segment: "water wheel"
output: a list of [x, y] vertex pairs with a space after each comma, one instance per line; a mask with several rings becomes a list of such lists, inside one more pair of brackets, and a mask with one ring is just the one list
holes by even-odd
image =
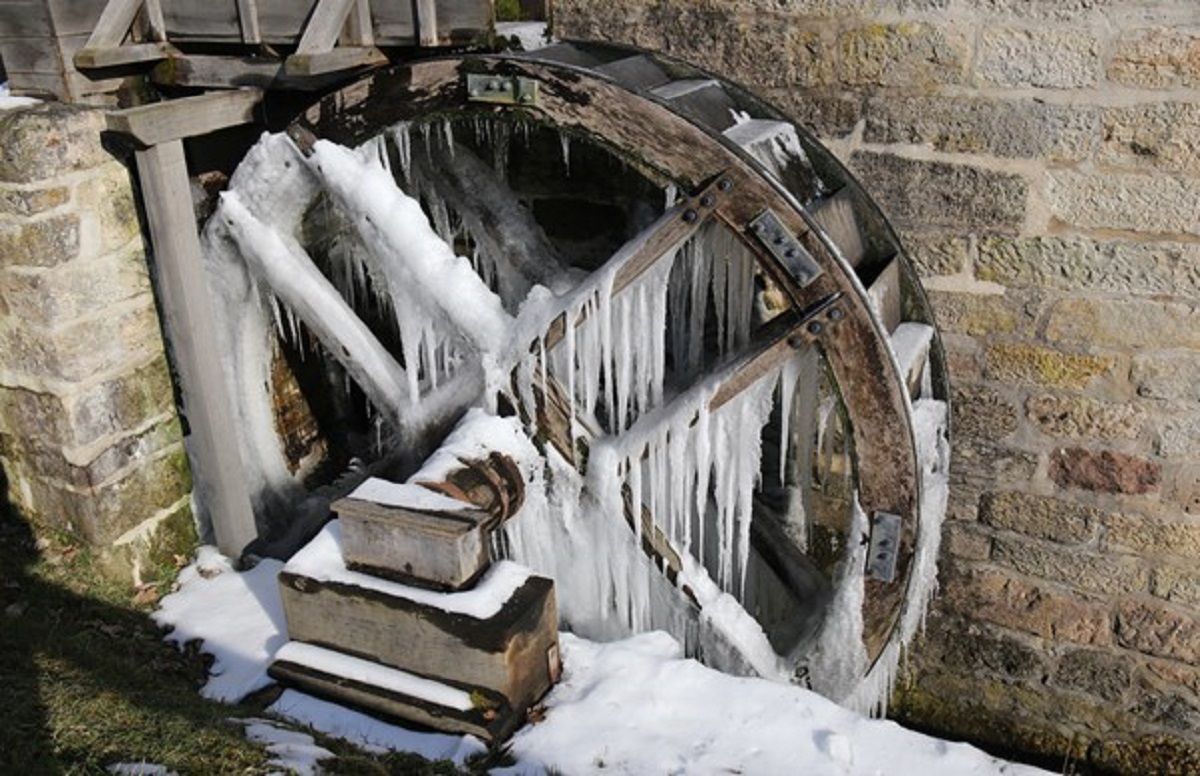
[[[574, 497], [595, 502], [658, 581], [639, 591], [627, 585], [628, 559], [602, 558], [611, 571], [594, 595], [620, 597], [586, 613], [563, 606], [567, 623], [580, 628], [609, 616], [627, 627], [666, 627], [718, 667], [802, 681], [842, 701], [869, 707], [884, 697], [900, 648], [924, 610], [944, 502], [946, 394], [941, 358], [927, 303], [885, 219], [840, 164], [791, 120], [743, 90], [672, 59], [617, 47], [561, 44], [527, 54], [436, 59], [378, 72], [318, 102], [282, 135], [265, 138], [244, 161], [205, 236], [214, 281], [222, 289], [227, 351], [260, 512], [295, 517], [320, 470], [302, 460], [361, 458], [391, 463], [396, 477], [430, 451], [464, 409], [478, 403], [517, 417], [547, 456], [582, 475]], [[438, 237], [471, 261], [467, 278], [427, 276], [394, 256], [421, 251], [388, 231], [403, 191], [420, 203]], [[318, 429], [299, 440], [275, 433], [292, 393]], [[561, 548], [548, 563], [562, 585], [586, 563]], [[537, 540], [515, 530], [497, 550], [528, 554]], [[593, 554], [615, 549], [576, 545], [570, 552]], [[503, 350], [499, 328], [522, 346]]]

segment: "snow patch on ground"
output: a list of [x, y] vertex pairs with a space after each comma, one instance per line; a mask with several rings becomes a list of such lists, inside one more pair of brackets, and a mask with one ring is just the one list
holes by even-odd
[[322, 772], [317, 764], [322, 760], [329, 759], [335, 756], [332, 752], [316, 744], [313, 738], [306, 734], [284, 728], [268, 720], [250, 718], [237, 721], [245, 725], [247, 739], [266, 745], [266, 749], [275, 756], [268, 762], [298, 776], [313, 776]]

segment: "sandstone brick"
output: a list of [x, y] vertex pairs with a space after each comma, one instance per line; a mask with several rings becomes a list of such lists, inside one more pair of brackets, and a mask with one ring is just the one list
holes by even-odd
[[943, 534], [943, 552], [951, 557], [967, 560], [988, 560], [991, 554], [991, 536], [968, 523], [956, 521], [951, 521], [946, 524]]
[[857, 95], [832, 89], [804, 89], [789, 87], [782, 89], [766, 89], [758, 90], [764, 97], [789, 115], [796, 118], [802, 125], [816, 136], [827, 139], [843, 138], [853, 132], [863, 113], [863, 99]]
[[974, 382], [982, 379], [982, 370], [984, 358], [984, 352], [978, 341], [966, 335], [960, 335], [947, 332], [942, 336], [942, 341], [946, 359], [946, 367], [952, 382]]
[[1139, 169], [1158, 169], [1171, 174], [1182, 172], [1194, 175], [1200, 174], [1200, 103], [1176, 102], [1165, 102], [1106, 109], [1102, 115], [1103, 141], [1096, 158], [1107, 164]]
[[1110, 79], [1126, 85], [1151, 89], [1162, 89], [1200, 86], [1200, 33], [1191, 30], [1164, 28], [1147, 28], [1126, 31], [1117, 40], [1107, 72]]
[[105, 128], [104, 113], [98, 110], [47, 101], [24, 110], [0, 112], [0, 136], [6, 139], [0, 149], [0, 181], [23, 183], [50, 179], [61, 174], [96, 167], [112, 158], [101, 146], [101, 133]]
[[1143, 678], [1134, 684], [1130, 708], [1132, 714], [1154, 725], [1177, 730], [1189, 734], [1200, 727], [1200, 702], [1173, 686]]
[[1008, 239], [980, 238], [975, 268], [977, 278], [1013, 287], [1032, 287], [1073, 291], [1092, 290], [1125, 294], [1200, 296], [1200, 246], [1194, 244], [1162, 242], [1098, 241], [1076, 236]]
[[1109, 595], [1143, 592], [1148, 588], [1149, 574], [1143, 565], [1130, 558], [1113, 558], [1081, 552], [1076, 548], [1046, 545], [1011, 537], [1002, 536], [994, 538], [992, 559], [995, 563], [1023, 574], [1053, 583], [1065, 584], [1086, 592]]
[[1027, 315], [1023, 302], [1016, 295], [1004, 294], [976, 294], [945, 291], [930, 291], [929, 296], [934, 308], [938, 325], [941, 330], [981, 337], [996, 334], [1010, 334], [1033, 324], [1032, 316]]
[[80, 240], [80, 227], [78, 214], [63, 214], [30, 221], [0, 221], [0, 266], [16, 266], [49, 267], [72, 261], [79, 254]]
[[33, 268], [16, 268], [0, 273], [0, 289], [13, 313], [26, 322], [50, 328], [62, 325], [80, 317], [99, 313], [118, 303], [152, 293], [145, 259], [140, 244], [129, 249], [88, 261], [79, 261], [47, 269]]
[[39, 214], [61, 206], [70, 200], [70, 190], [64, 186], [51, 186], [32, 188], [0, 186], [0, 214], [26, 217]]
[[1200, 209], [1200, 180], [1167, 175], [1135, 174], [1118, 175], [1080, 172], [1070, 170], [1052, 170], [1047, 173], [1047, 200], [1055, 217], [1068, 224], [1085, 229], [1111, 229], [1156, 234], [1179, 234], [1200, 235], [1200, 219], [1195, 218]]
[[1191, 741], [1158, 733], [1152, 735], [1122, 736], [1096, 741], [1088, 753], [1088, 759], [1100, 772], [1130, 774], [1152, 773], [1158, 776], [1190, 776], [1200, 772], [1200, 746]]
[[109, 446], [96, 450], [84, 448], [64, 449], [50, 440], [27, 438], [23, 440], [19, 451], [10, 451], [9, 458], [21, 458], [29, 469], [41, 476], [76, 489], [96, 488], [139, 462], [150, 459], [161, 451], [180, 442], [183, 436], [177, 418], [172, 414], [140, 432], [129, 433], [111, 442]]
[[957, 511], [961, 506], [969, 505], [972, 510], [978, 503], [983, 493], [1000, 488], [1016, 488], [1024, 485], [1036, 474], [1038, 461], [1036, 455], [1023, 451], [1010, 449], [991, 441], [956, 437], [953, 445], [950, 475], [951, 487], [951, 509]]
[[858, 178], [899, 228], [914, 228], [970, 231], [1015, 232], [1023, 223], [1028, 183], [1017, 175], [986, 170], [971, 166], [909, 159], [888, 154], [860, 151], [851, 155], [850, 166]]
[[953, 395], [954, 419], [954, 434], [958, 437], [983, 440], [996, 441], [1014, 432], [1018, 426], [1018, 412], [1015, 404], [999, 391], [986, 386], [959, 383], [955, 386]]
[[1179, 558], [1200, 559], [1200, 522], [1188, 522], [1168, 521], [1135, 515], [1111, 515], [1106, 521], [1106, 529], [1104, 535], [1104, 547], [1108, 550], [1133, 552], [1143, 557], [1154, 559], [1174, 557]]
[[1096, 509], [1050, 497], [1009, 491], [985, 493], [980, 502], [979, 518], [981, 522], [995, 528], [1012, 531], [1032, 537], [1067, 544], [1078, 544], [1091, 541], [1096, 536], [1099, 516]]
[[1176, 566], [1162, 566], [1154, 570], [1150, 589], [1153, 594], [1168, 601], [1183, 605], [1194, 607], [1200, 607], [1200, 572]]
[[983, 154], [1005, 157], [1062, 160], [1081, 160], [1089, 158], [1100, 142], [1100, 114], [1097, 109], [1085, 106], [1054, 104], [1030, 99], [1010, 100], [976, 98], [919, 96], [901, 98], [887, 95], [872, 98], [867, 104], [864, 140], [870, 143], [901, 143], [927, 145], [944, 152]]
[[1058, 591], [1050, 586], [1031, 583], [1003, 571], [992, 569], [979, 569], [954, 577], [945, 584], [944, 605], [950, 610], [974, 618], [1055, 641], [1102, 646], [1110, 643], [1112, 625], [1106, 608], [1095, 602]]
[[955, 28], [935, 26], [924, 22], [902, 22], [895, 24], [876, 24], [852, 28], [841, 33], [838, 38], [842, 83], [855, 87], [873, 86], [920, 87], [964, 83], [970, 47], [965, 31]]
[[1175, 351], [1171, 352], [1157, 352], [1135, 355], [1132, 361], [1131, 378], [1139, 395], [1147, 398], [1190, 401], [1200, 401], [1200, 355], [1192, 351]]
[[1119, 701], [1131, 685], [1131, 671], [1127, 660], [1108, 652], [1080, 649], [1070, 649], [1062, 655], [1052, 677], [1052, 684], [1068, 689], [1088, 693], [1108, 701]]
[[963, 272], [974, 253], [973, 244], [971, 240], [958, 234], [950, 233], [936, 233], [917, 230], [913, 230], [900, 233], [901, 241], [908, 256], [920, 275], [927, 277], [951, 275]]
[[1015, 636], [992, 630], [959, 618], [938, 618], [937, 632], [931, 634], [930, 643], [934, 645], [937, 659], [955, 673], [984, 673], [1010, 679], [1039, 680], [1045, 670], [1041, 651]]
[[1029, 397], [1026, 403], [1027, 416], [1043, 433], [1060, 437], [1077, 437], [1109, 440], [1114, 439], [1133, 439], [1138, 436], [1147, 419], [1145, 411], [1138, 407], [1127, 404], [1113, 404], [1073, 395], [1039, 394]]
[[1169, 505], [1182, 507], [1184, 513], [1188, 515], [1200, 515], [1200, 466], [1193, 464], [1179, 466], [1171, 466], [1169, 470], [1169, 476], [1164, 494], [1164, 499]]
[[1104, 11], [1120, 4], [1123, 0], [978, 0], [972, 4], [988, 15], [1010, 16], [1018, 19], [1079, 22], [1086, 14], [1099, 11]]
[[76, 204], [81, 210], [89, 213], [98, 221], [97, 252], [108, 252], [120, 249], [140, 234], [137, 210], [128, 171], [118, 163], [113, 162], [100, 168], [76, 187]]
[[1168, 658], [1194, 664], [1200, 657], [1200, 622], [1194, 612], [1161, 603], [1132, 598], [1121, 601], [1117, 607], [1115, 627], [1116, 641], [1120, 646], [1154, 656]]
[[994, 27], [983, 30], [981, 34], [975, 73], [984, 84], [1007, 87], [1035, 87], [1065, 89], [1084, 88], [1096, 84], [1100, 73], [1100, 44], [1093, 35], [1082, 29], [1065, 29], [1053, 27], [1016, 28]]
[[1046, 328], [1046, 337], [1052, 342], [1074, 344], [1092, 344], [1122, 348], [1148, 348], [1163, 349], [1176, 347], [1200, 350], [1200, 306], [1184, 302], [1129, 298], [1123, 299], [1070, 298], [1060, 300], [1051, 307]]
[[1158, 491], [1162, 477], [1161, 465], [1148, 460], [1109, 450], [1094, 451], [1080, 448], [1061, 448], [1051, 452], [1048, 476], [1061, 487], [1089, 490], [1109, 493], [1137, 495]]
[[1093, 379], [1109, 372], [1115, 365], [1115, 358], [1067, 353], [1041, 346], [1018, 343], [993, 343], [987, 347], [985, 373], [991, 379], [1052, 387], [1079, 389], [1089, 384]]
[[1179, 408], [1165, 419], [1159, 430], [1159, 435], [1156, 446], [1156, 452], [1165, 457], [1179, 457], [1200, 458], [1200, 417], [1191, 409]]

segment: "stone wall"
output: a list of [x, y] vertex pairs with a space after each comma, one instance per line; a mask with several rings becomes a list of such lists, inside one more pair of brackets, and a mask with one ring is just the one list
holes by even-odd
[[1058, 763], [1131, 773], [1200, 773], [1200, 412], [1200, 6], [1193, 0], [556, 0], [554, 29], [560, 37], [612, 40], [670, 52], [745, 84], [806, 122], [851, 167], [897, 226], [931, 293], [947, 348], [955, 391], [953, 495], [941, 562], [941, 591], [898, 693], [898, 714], [910, 722], [997, 745], [1053, 755]]
[[169, 561], [175, 551], [188, 551], [194, 535], [190, 506], [190, 480], [128, 171], [100, 146], [105, 117], [98, 110], [46, 104], [0, 112], [0, 459], [9, 501], [32, 520], [98, 546], [118, 549], [110, 557], [151, 565]]

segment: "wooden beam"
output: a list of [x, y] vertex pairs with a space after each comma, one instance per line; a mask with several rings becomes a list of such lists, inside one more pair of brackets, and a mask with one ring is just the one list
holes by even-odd
[[243, 42], [251, 44], [258, 44], [262, 42], [262, 38], [258, 15], [256, 0], [237, 0], [237, 7]]
[[147, 37], [150, 42], [166, 42], [166, 27], [160, 0], [143, 0], [143, 7], [147, 28]]
[[160, 61], [168, 58], [172, 47], [168, 44], [161, 42], [124, 45], [106, 48], [96, 48], [86, 47], [76, 52], [73, 59], [75, 67], [80, 70], [106, 68]]
[[254, 122], [255, 111], [262, 98], [262, 91], [255, 89], [241, 89], [233, 91], [216, 92], [112, 112], [107, 117], [108, 130], [128, 135], [144, 146], [152, 146], [177, 139], [207, 134], [220, 129]]
[[387, 63], [387, 58], [378, 48], [372, 47], [341, 46], [327, 51], [311, 53], [296, 53], [286, 59], [285, 66], [287, 74], [291, 76], [314, 76]]
[[113, 48], [120, 45], [128, 34], [143, 4], [143, 0], [108, 0], [84, 48], [89, 49]]
[[228, 410], [232, 400], [226, 387], [213, 312], [203, 265], [182, 141], [175, 138], [135, 153], [155, 262], [157, 292], [165, 313], [165, 323], [181, 385], [184, 407], [191, 430], [189, 456], [206, 488], [203, 494], [219, 550], [236, 560], [258, 536], [249, 487], [241, 461], [238, 431]]
[[356, 0], [318, 0], [301, 37], [296, 53], [300, 55], [327, 52], [334, 47], [345, 24], [350, 11]]
[[437, 5], [437, 0], [415, 0], [415, 10], [418, 45], [436, 47], [439, 43]]
[[340, 40], [344, 45], [357, 46], [373, 46], [375, 42], [369, 0], [355, 0], [347, 19], [344, 34]]

